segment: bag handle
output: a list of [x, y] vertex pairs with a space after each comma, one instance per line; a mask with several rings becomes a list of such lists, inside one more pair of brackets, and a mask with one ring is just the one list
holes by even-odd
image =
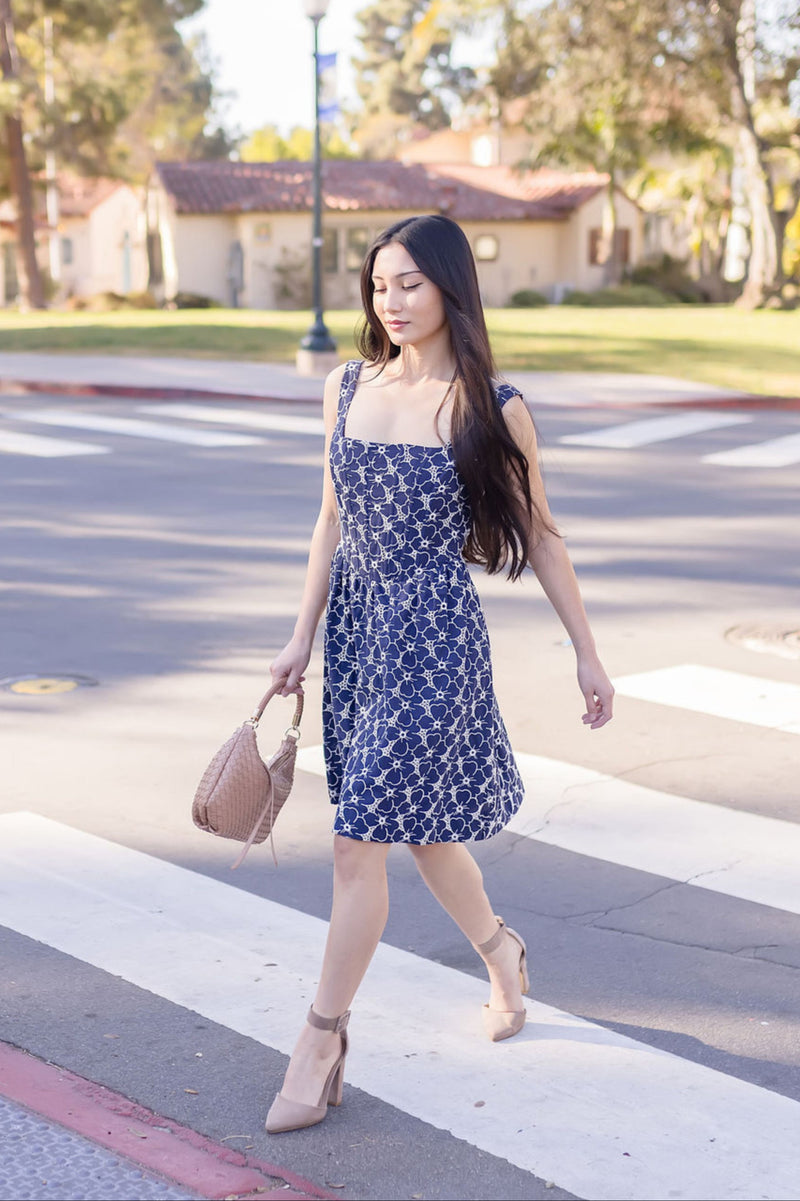
[[[270, 795], [257, 819], [249, 836], [240, 854], [231, 866], [233, 870], [240, 866], [253, 844], [262, 823], [269, 812], [271, 816], [274, 808], [274, 790], [270, 787]], [[269, 701], [283, 686], [284, 678], [274, 683], [260, 701], [247, 723], [256, 729]], [[302, 688], [298, 688], [296, 695], [296, 706], [292, 721], [286, 732], [286, 736], [300, 737], [300, 721], [303, 713], [304, 695]], [[269, 838], [274, 863], [277, 864], [271, 819]]]
[[[285, 677], [275, 682], [264, 695], [248, 720], [251, 725], [256, 728], [270, 700], [284, 687]], [[293, 730], [299, 738], [299, 730], [304, 704], [304, 692], [299, 686], [296, 692], [296, 709], [288, 732]]]

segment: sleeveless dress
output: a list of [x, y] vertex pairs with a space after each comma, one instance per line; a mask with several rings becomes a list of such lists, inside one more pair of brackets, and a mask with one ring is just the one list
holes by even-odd
[[[522, 803], [523, 786], [494, 693], [488, 633], [481, 604], [461, 552], [470, 528], [469, 504], [449, 446], [366, 441], [345, 435], [345, 422], [363, 364], [353, 361], [346, 363], [330, 450], [330, 464], [340, 518], [340, 539], [332, 559], [324, 630], [323, 745], [329, 797], [337, 807], [333, 831], [356, 840], [420, 844], [487, 839], [504, 827]], [[518, 392], [508, 384], [495, 388], [499, 405]]]

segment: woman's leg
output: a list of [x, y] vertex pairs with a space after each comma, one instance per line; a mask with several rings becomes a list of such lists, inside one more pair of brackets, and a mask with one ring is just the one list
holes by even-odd
[[[388, 914], [388, 892], [386, 874], [386, 859], [390, 844], [363, 842], [335, 835], [334, 840], [334, 879], [332, 911], [320, 978], [313, 1006], [316, 1013], [325, 1018], [337, 1018], [348, 1009], [379, 942]], [[292, 1055], [281, 1092], [287, 1099], [309, 1105], [316, 1105], [329, 1071], [340, 1051], [340, 1036], [335, 1032], [320, 1030], [305, 1023]]]
[[[410, 847], [418, 869], [428, 888], [474, 946], [489, 940], [497, 930], [497, 921], [485, 890], [481, 871], [467, 847], [461, 843], [437, 843]], [[519, 973], [520, 948], [514, 939], [504, 937], [496, 950], [482, 957], [488, 969], [491, 985], [490, 1008], [503, 1011], [520, 1011], [523, 1007]]]

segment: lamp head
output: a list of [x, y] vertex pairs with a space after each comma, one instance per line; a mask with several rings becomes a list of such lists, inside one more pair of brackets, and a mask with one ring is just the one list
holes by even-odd
[[318, 21], [325, 16], [329, 4], [329, 0], [303, 0], [306, 14], [310, 19]]

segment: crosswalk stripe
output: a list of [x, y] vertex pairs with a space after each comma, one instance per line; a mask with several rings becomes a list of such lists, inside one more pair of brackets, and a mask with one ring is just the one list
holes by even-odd
[[233, 408], [223, 408], [201, 405], [164, 403], [159, 405], [147, 405], [139, 406], [138, 412], [215, 423], [241, 425], [278, 432], [324, 435], [325, 428], [323, 419], [308, 416], [271, 413], [256, 410]]
[[[479, 1016], [487, 985], [474, 977], [381, 943], [359, 994], [348, 1073], [350, 1083], [430, 1124], [579, 1195], [603, 1201], [641, 1201], [664, 1198], [798, 1199], [796, 1137], [800, 1124], [800, 1103], [648, 1045], [530, 999], [528, 1029], [509, 1044], [491, 1044], [481, 1034]], [[187, 870], [32, 814], [0, 816], [0, 923], [287, 1054], [293, 1045], [304, 1006], [311, 1000], [326, 931], [325, 922]]]
[[620, 695], [800, 735], [800, 685], [776, 681], [710, 667], [684, 664], [626, 676], [614, 680], [616, 691]]
[[744, 467], [776, 467], [792, 465], [800, 461], [800, 434], [796, 433], [761, 442], [703, 456], [702, 461], [721, 466]]
[[109, 447], [77, 441], [64, 440], [9, 431], [0, 431], [0, 452], [47, 458], [67, 457], [82, 455], [92, 455], [108, 453]]
[[88, 414], [66, 410], [23, 410], [11, 412], [4, 415], [26, 422], [90, 430], [140, 438], [160, 440], [204, 447], [228, 447], [252, 445], [262, 443], [263, 439], [251, 435], [188, 429], [184, 427], [129, 418], [115, 417], [99, 414]]
[[754, 419], [748, 415], [713, 412], [688, 412], [634, 421], [582, 433], [563, 436], [558, 441], [563, 444], [620, 449], [632, 448], [683, 437], [696, 433], [750, 422]]
[[[515, 750], [515, 757], [525, 785], [525, 799], [506, 830], [551, 846], [745, 900], [800, 914], [800, 891], [797, 880], [800, 857], [800, 825], [747, 812], [742, 812], [641, 786], [594, 770]], [[302, 770], [325, 776], [321, 745], [300, 750], [296, 766]]]

